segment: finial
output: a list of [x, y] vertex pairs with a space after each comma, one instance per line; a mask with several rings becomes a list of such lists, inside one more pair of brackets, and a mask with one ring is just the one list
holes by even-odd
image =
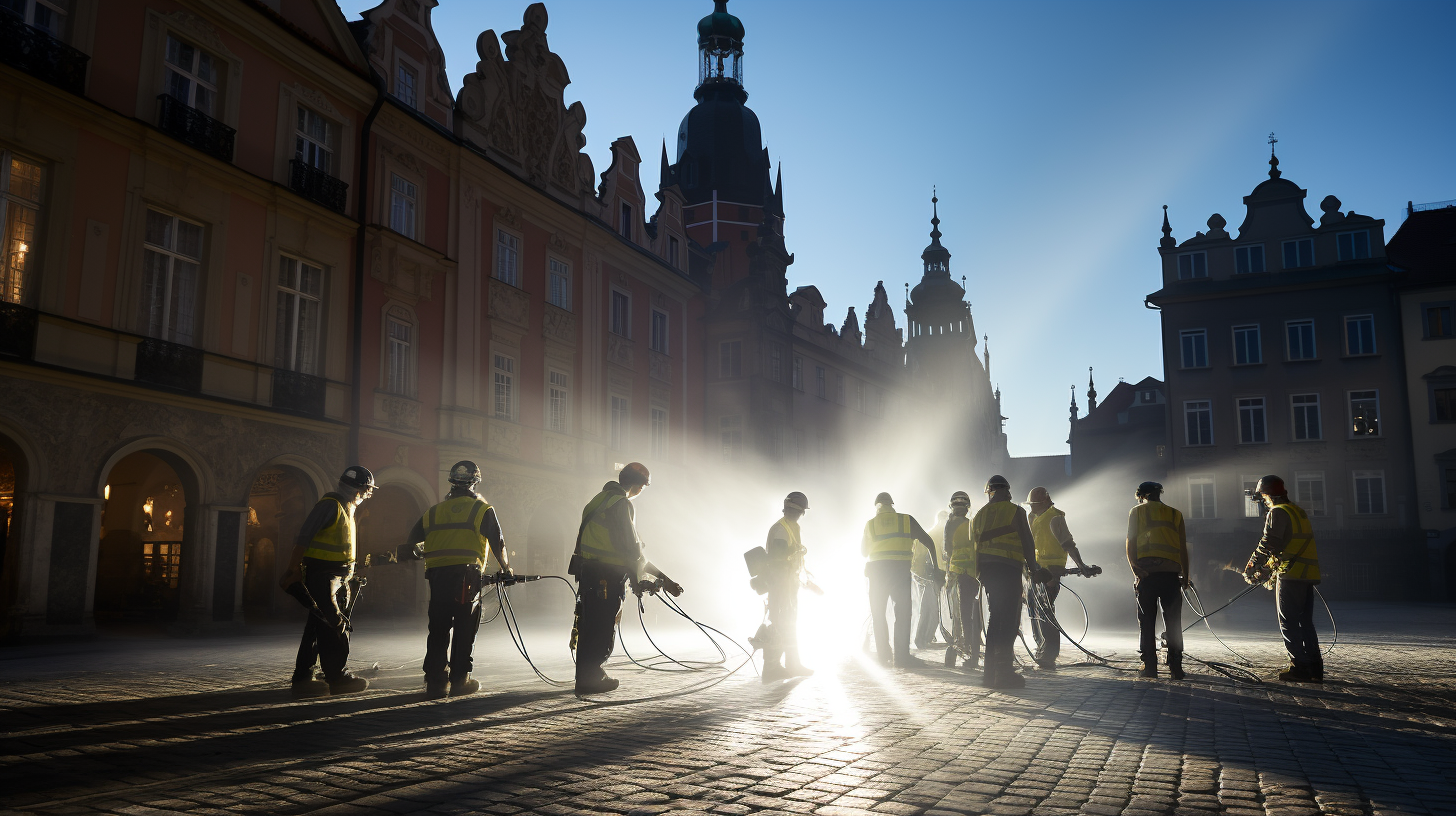
[[1089, 382], [1087, 395], [1089, 403], [1089, 412], [1096, 407], [1096, 400], [1097, 394], [1093, 379], [1093, 368], [1089, 365]]
[[1279, 141], [1271, 130], [1268, 139], [1271, 149], [1271, 157], [1269, 161], [1270, 168], [1269, 175], [1270, 179], [1277, 179], [1281, 177], [1282, 173], [1278, 168], [1279, 162], [1275, 153], [1274, 145]]
[[1274, 145], [1279, 141], [1275, 136], [1275, 132], [1271, 131], [1268, 137], [1268, 142], [1271, 148], [1271, 158], [1275, 153]]
[[1162, 229], [1163, 237], [1160, 241], [1160, 246], [1165, 247], [1171, 247], [1176, 246], [1176, 241], [1172, 237], [1172, 232], [1167, 213], [1168, 206], [1163, 204], [1163, 220]]
[[938, 198], [935, 186], [933, 186], [932, 204], [933, 204], [932, 230], [930, 234], [932, 239], [937, 242], [942, 235], [938, 228], [940, 221], [938, 217]]
[[905, 303], [907, 307], [910, 305], [910, 288], [908, 282], [904, 283], [905, 291]]

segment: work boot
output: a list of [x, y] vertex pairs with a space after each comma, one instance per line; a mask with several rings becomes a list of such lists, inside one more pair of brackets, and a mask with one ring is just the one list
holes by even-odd
[[442, 675], [437, 677], [426, 676], [426, 681], [425, 694], [428, 699], [440, 699], [447, 696], [449, 683], [448, 677]]
[[1158, 671], [1156, 662], [1144, 661], [1139, 676], [1143, 678], [1158, 678]]
[[1015, 689], [1024, 688], [1026, 684], [1024, 676], [1015, 672], [1013, 668], [1007, 667], [997, 673], [995, 688], [1006, 689]]
[[786, 652], [785, 657], [785, 668], [789, 677], [807, 677], [814, 675], [814, 670], [804, 666], [800, 660], [797, 647]]
[[1168, 667], [1170, 678], [1175, 681], [1182, 681], [1185, 677], [1185, 673], [1182, 667], [1182, 658], [1181, 654], [1169, 654]]
[[328, 694], [328, 685], [324, 682], [316, 679], [311, 669], [304, 672], [295, 671], [291, 679], [291, 692], [295, 697], [316, 696]]
[[619, 681], [604, 674], [599, 678], [592, 680], [586, 680], [578, 678], [575, 685], [575, 694], [579, 696], [604, 693], [612, 691], [619, 687]]
[[791, 676], [783, 666], [776, 662], [765, 664], [761, 677], [762, 682], [766, 684], [775, 682], [787, 679]]
[[369, 688], [369, 680], [345, 672], [337, 678], [328, 682], [329, 692], [335, 695], [360, 692]]
[[998, 688], [998, 670], [989, 664], [984, 667], [981, 685], [986, 688]]
[[1322, 682], [1322, 680], [1317, 681], [1312, 674], [1306, 667], [1298, 666], [1291, 664], [1286, 670], [1279, 673], [1278, 679], [1285, 682], [1304, 683], [1309, 683]]
[[480, 687], [479, 681], [473, 678], [469, 672], [461, 677], [452, 677], [450, 681], [449, 695], [453, 697], [470, 695], [478, 691]]
[[894, 659], [894, 664], [896, 668], [912, 669], [920, 669], [925, 668], [927, 664], [921, 659], [913, 655], [907, 654]]
[[1324, 679], [1324, 668], [1323, 661], [1320, 660], [1309, 667], [1309, 672], [1314, 683], [1323, 683]]

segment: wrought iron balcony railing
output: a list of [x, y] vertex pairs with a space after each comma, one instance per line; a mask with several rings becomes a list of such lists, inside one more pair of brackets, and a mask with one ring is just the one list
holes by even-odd
[[28, 25], [16, 14], [0, 10], [0, 61], [49, 83], [79, 95], [84, 95], [88, 55], [56, 39], [43, 30]]
[[272, 404], [274, 408], [316, 416], [322, 416], [325, 408], [326, 382], [323, 378], [284, 369], [274, 368], [272, 379]]
[[234, 155], [235, 129], [189, 106], [184, 102], [168, 94], [160, 94], [158, 98], [160, 105], [158, 125], [160, 129], [177, 139], [201, 151], [224, 161], [231, 162]]
[[134, 377], [138, 381], [194, 392], [201, 391], [204, 355], [202, 349], [153, 338], [146, 338], [138, 345]]
[[336, 212], [343, 213], [345, 209], [348, 184], [330, 175], [323, 170], [294, 158], [290, 163], [290, 188], [296, 193]]
[[38, 320], [38, 311], [8, 302], [0, 302], [0, 355], [29, 359], [33, 357]]

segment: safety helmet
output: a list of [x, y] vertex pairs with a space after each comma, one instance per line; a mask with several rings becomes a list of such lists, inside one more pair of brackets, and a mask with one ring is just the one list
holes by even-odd
[[1273, 496], [1287, 495], [1287, 489], [1282, 478], [1276, 475], [1267, 475], [1259, 479], [1254, 489], [1254, 494], [1265, 494]]
[[1005, 477], [998, 475], [993, 475], [986, 484], [984, 492], [990, 493], [996, 490], [1010, 490], [1010, 485]]
[[376, 486], [373, 474], [366, 468], [359, 465], [351, 465], [344, 470], [339, 480], [342, 484], [360, 491], [373, 490]]
[[1135, 496], [1140, 499], [1146, 497], [1150, 497], [1155, 498], [1163, 492], [1163, 485], [1153, 481], [1146, 481], [1139, 484], [1136, 490]]
[[950, 504], [952, 507], [957, 506], [969, 506], [971, 502], [969, 495], [964, 491], [955, 491], [950, 498]]
[[894, 504], [893, 500], [888, 492], [880, 492], [876, 497], [874, 503], [877, 505], [881, 505], [890, 506]]
[[474, 462], [467, 460], [458, 461], [451, 469], [448, 478], [449, 483], [456, 486], [465, 488], [472, 487], [480, 481], [481, 477], [480, 469]]
[[791, 507], [801, 511], [809, 509], [807, 497], [801, 492], [795, 491], [789, 493], [784, 500], [784, 504], [786, 508]]
[[650, 485], [650, 473], [647, 467], [639, 462], [632, 462], [623, 467], [619, 473], [618, 482], [625, 487], [636, 485], [646, 486]]
[[1033, 488], [1028, 495], [1027, 502], [1033, 504], [1041, 503], [1050, 504], [1052, 503], [1051, 497], [1045, 487], [1039, 486]]

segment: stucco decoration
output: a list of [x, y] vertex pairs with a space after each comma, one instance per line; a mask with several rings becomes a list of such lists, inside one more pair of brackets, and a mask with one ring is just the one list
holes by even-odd
[[548, 433], [543, 440], [543, 458], [546, 464], [567, 469], [575, 468], [576, 456], [576, 442], [571, 438]]
[[520, 452], [521, 430], [519, 426], [513, 424], [491, 420], [489, 426], [488, 450], [492, 453], [514, 456], [518, 456]]
[[511, 206], [507, 206], [500, 209], [498, 213], [497, 218], [501, 223], [512, 228], [519, 229], [521, 225], [521, 218], [519, 212]]
[[524, 328], [529, 327], [529, 307], [528, 296], [522, 291], [495, 279], [490, 279], [488, 312], [490, 317], [508, 322]]
[[607, 360], [629, 369], [633, 368], [633, 347], [632, 342], [612, 334], [608, 339], [607, 352]]
[[653, 351], [649, 351], [648, 357], [649, 365], [649, 374], [652, 378], [664, 381], [670, 381], [672, 376], [671, 371], [671, 361], [666, 355]]
[[548, 247], [552, 250], [561, 253], [566, 253], [569, 249], [568, 245], [564, 238], [559, 233], [552, 233], [548, 238]]
[[543, 326], [543, 335], [548, 339], [575, 346], [576, 338], [576, 322], [573, 314], [557, 307], [548, 304], [545, 308]]
[[484, 31], [477, 40], [478, 65], [475, 72], [465, 76], [459, 98], [466, 138], [520, 171], [531, 182], [573, 202], [594, 194], [592, 162], [584, 153], [586, 113], [580, 101], [566, 107], [563, 96], [570, 79], [563, 60], [549, 49], [546, 33], [548, 15], [543, 3], [533, 3], [525, 10], [522, 28], [499, 37], [506, 44], [503, 55], [494, 30]]
[[379, 395], [379, 401], [376, 406], [376, 418], [382, 418], [389, 427], [395, 430], [411, 434], [417, 434], [420, 429], [420, 406], [416, 401], [396, 396]]

